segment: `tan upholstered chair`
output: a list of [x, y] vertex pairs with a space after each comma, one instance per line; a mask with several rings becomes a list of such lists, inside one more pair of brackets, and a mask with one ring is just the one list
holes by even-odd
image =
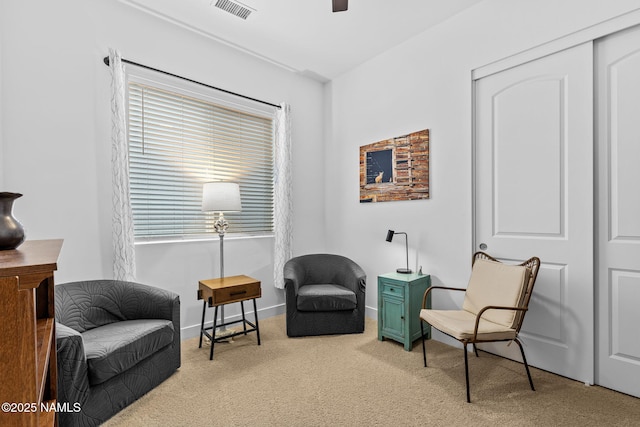
[[[422, 309], [420, 313], [424, 366], [427, 367], [423, 320], [435, 328], [461, 342], [464, 348], [465, 371], [467, 399], [470, 403], [467, 345], [471, 343], [477, 357], [476, 343], [502, 341], [515, 341], [519, 346], [531, 388], [535, 391], [522, 345], [517, 338], [529, 303], [540, 264], [539, 258], [534, 257], [518, 265], [505, 264], [482, 252], [478, 252], [473, 256], [471, 277], [466, 289], [432, 286], [424, 294]], [[466, 292], [461, 310], [441, 310], [427, 309], [426, 304], [429, 293], [435, 289], [446, 289]]]

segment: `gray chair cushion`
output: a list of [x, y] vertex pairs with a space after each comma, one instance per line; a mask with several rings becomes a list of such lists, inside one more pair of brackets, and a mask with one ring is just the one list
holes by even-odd
[[354, 310], [357, 305], [357, 301], [355, 293], [349, 289], [343, 286], [332, 284], [314, 284], [312, 285], [305, 285], [300, 287], [297, 296], [297, 309], [301, 311], [326, 311], [349, 310]]
[[82, 333], [88, 367], [89, 382], [92, 386], [106, 381], [113, 377], [126, 371], [138, 363], [164, 347], [170, 345], [175, 337], [171, 320], [153, 319], [141, 319], [116, 322], [92, 329]]

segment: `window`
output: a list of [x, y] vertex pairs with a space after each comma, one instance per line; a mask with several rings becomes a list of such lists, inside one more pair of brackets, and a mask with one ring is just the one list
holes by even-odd
[[258, 234], [271, 233], [273, 229], [273, 110], [269, 107], [256, 107], [232, 95], [218, 94], [213, 89], [176, 81], [143, 71], [128, 72], [128, 119], [131, 198], [136, 241], [160, 238], [194, 238], [213, 232], [213, 223], [216, 212], [201, 212], [202, 184], [209, 181], [231, 181], [239, 184], [242, 198], [242, 212], [224, 213], [230, 224], [229, 233]]

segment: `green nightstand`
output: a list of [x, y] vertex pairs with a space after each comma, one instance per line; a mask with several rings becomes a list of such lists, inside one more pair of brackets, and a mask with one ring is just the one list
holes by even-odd
[[[378, 276], [378, 339], [382, 341], [387, 338], [403, 343], [405, 351], [411, 351], [414, 341], [421, 337], [419, 313], [422, 307], [422, 301], [424, 293], [431, 285], [430, 275], [390, 273]], [[426, 338], [431, 338], [430, 325], [424, 324]], [[431, 307], [429, 296], [426, 307]]]

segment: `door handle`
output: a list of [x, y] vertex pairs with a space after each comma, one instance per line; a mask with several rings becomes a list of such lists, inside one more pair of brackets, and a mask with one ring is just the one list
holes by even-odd
[[485, 243], [481, 243], [479, 246], [480, 249], [483, 250], [483, 251], [487, 249], [488, 247]]

